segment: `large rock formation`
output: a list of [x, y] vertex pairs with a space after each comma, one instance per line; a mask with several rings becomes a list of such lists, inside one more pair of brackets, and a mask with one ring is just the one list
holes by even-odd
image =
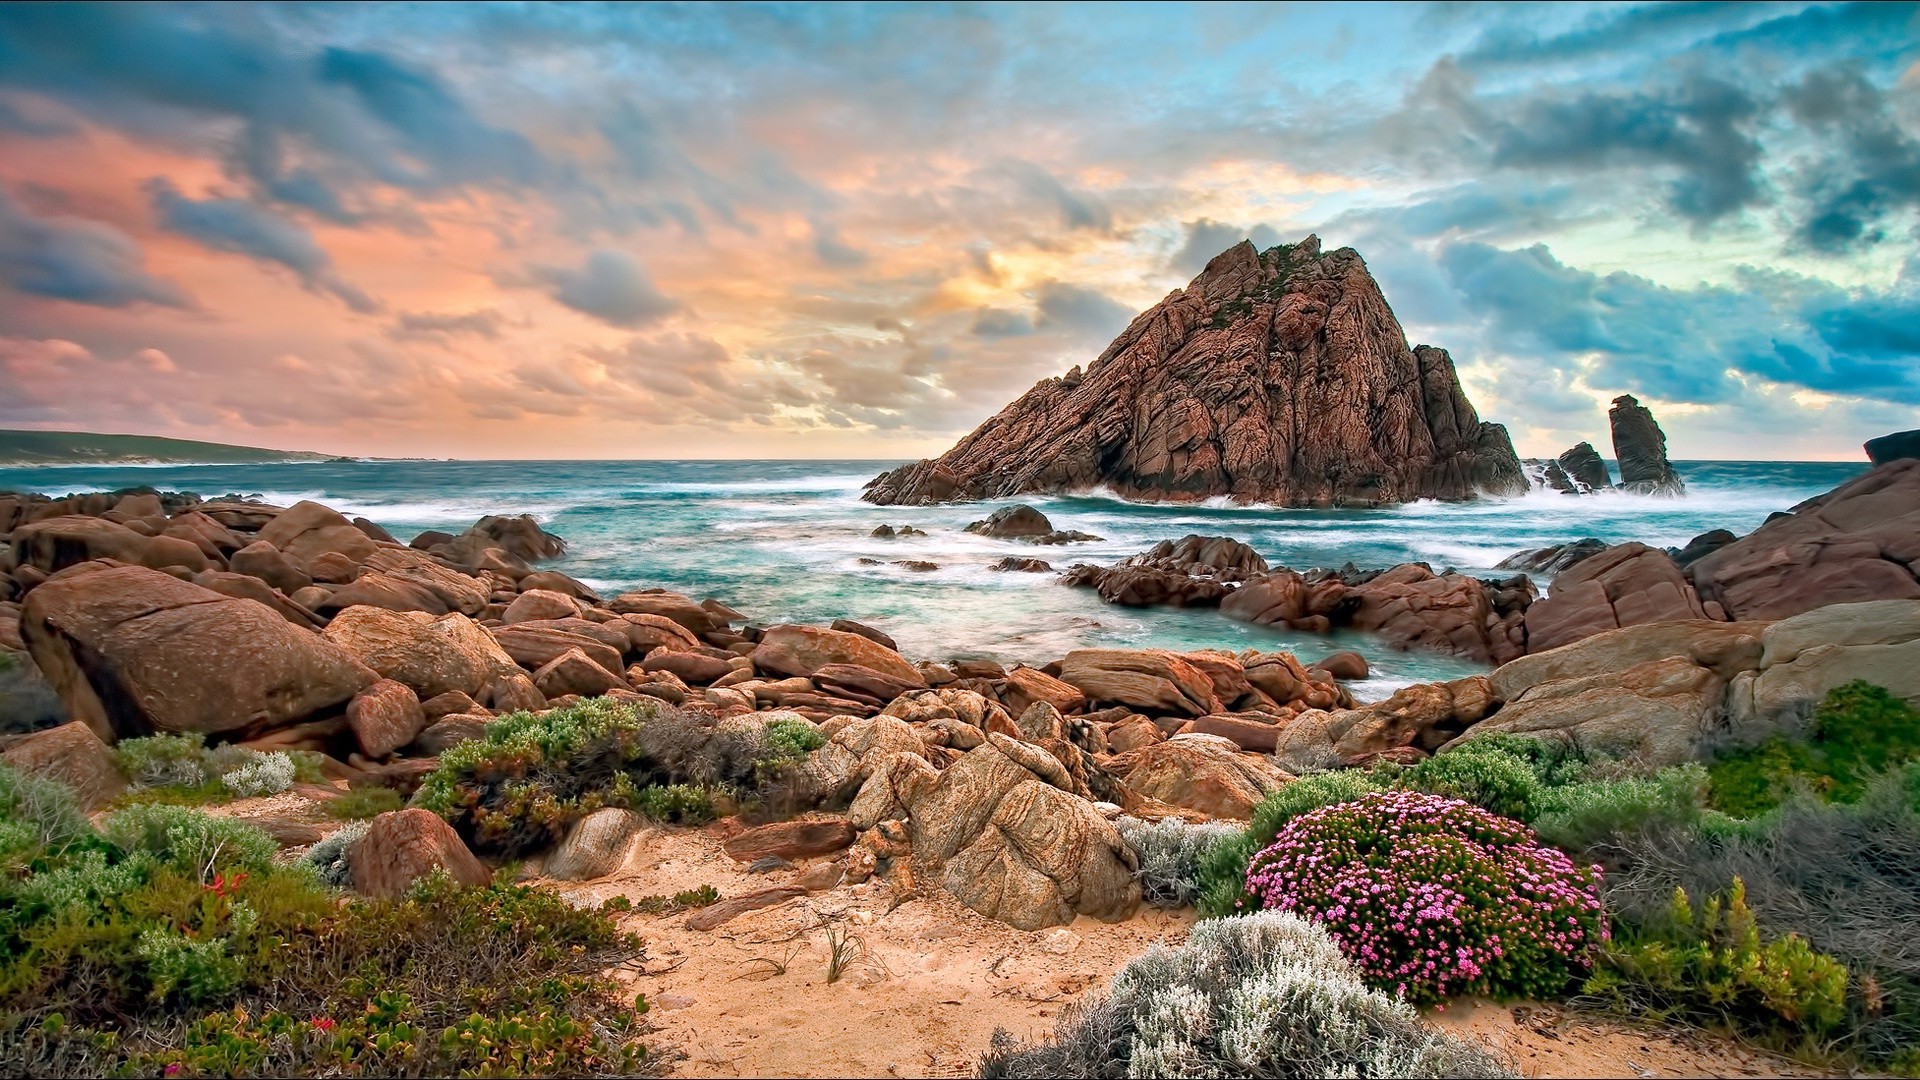
[[1421, 498], [1468, 499], [1479, 493], [1520, 494], [1527, 486], [1505, 428], [1481, 422], [1460, 387], [1447, 352], [1429, 347], [1409, 348], [1403, 331], [1358, 253], [1344, 248], [1323, 255], [1313, 236], [1298, 244], [1258, 252], [1246, 241], [1217, 256], [1193, 282], [1142, 314], [1085, 370], [1042, 381], [943, 455], [892, 470], [871, 481], [863, 498], [878, 504], [921, 504], [1077, 491], [1103, 484], [1125, 497], [1150, 501], [1196, 501], [1214, 496], [1298, 506], [1377, 505]]
[[1752, 533], [1692, 562], [1686, 569], [1702, 599], [1717, 602], [1732, 619], [1774, 619], [1798, 614], [1824, 605], [1882, 599], [1920, 599], [1920, 459], [1902, 458], [1888, 461], [1828, 493], [1794, 507], [1791, 513], [1774, 518]]
[[1615, 453], [1620, 465], [1620, 489], [1639, 494], [1677, 496], [1685, 493], [1685, 486], [1667, 458], [1665, 436], [1650, 412], [1631, 395], [1623, 395], [1614, 399], [1609, 418]]
[[1724, 614], [1719, 605], [1705, 606], [1672, 557], [1664, 551], [1632, 542], [1611, 547], [1580, 561], [1555, 579], [1552, 593], [1529, 606], [1525, 618], [1527, 652], [1544, 652], [1608, 630], [1646, 623], [1717, 618]]

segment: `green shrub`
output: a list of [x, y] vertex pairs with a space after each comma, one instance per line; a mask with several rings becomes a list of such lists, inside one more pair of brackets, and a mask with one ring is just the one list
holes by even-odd
[[1291, 915], [1263, 912], [1247, 916], [1203, 922], [1178, 949], [1156, 944], [1117, 974], [1106, 997], [1091, 996], [1065, 1010], [1051, 1039], [1025, 1046], [998, 1030], [978, 1072], [984, 1078], [1016, 1080], [1062, 1077], [1502, 1077], [1514, 1075], [1484, 1049], [1430, 1029], [1408, 1003], [1367, 987], [1322, 928]]
[[0, 873], [24, 871], [34, 860], [46, 854], [58, 854], [93, 833], [72, 789], [59, 782], [25, 773], [0, 763]]
[[115, 745], [114, 754], [122, 770], [134, 784], [147, 787], [195, 787], [217, 777], [209, 775], [204, 736], [195, 734], [162, 734], [121, 740]]
[[1826, 800], [1846, 803], [1858, 800], [1872, 775], [1920, 758], [1920, 712], [1882, 688], [1858, 680], [1830, 691], [1814, 711], [1806, 739], [1777, 734], [1755, 747], [1723, 751], [1710, 769], [1710, 800], [1714, 807], [1739, 817], [1752, 817], [1778, 806], [1793, 791], [1801, 787]]
[[781, 759], [774, 745], [792, 746], [805, 739], [790, 726], [734, 721], [716, 723], [712, 718], [650, 702], [636, 705], [603, 698], [583, 701], [539, 715], [516, 713], [493, 721], [482, 736], [449, 748], [414, 797], [414, 804], [436, 812], [453, 824], [476, 850], [514, 856], [525, 855], [558, 841], [575, 821], [604, 806], [627, 807], [664, 821], [699, 823], [716, 815], [718, 800], [752, 796], [777, 777]]
[[766, 726], [766, 738], [772, 762], [781, 762], [803, 758], [826, 744], [827, 739], [814, 725], [804, 720], [789, 716], [775, 720]]
[[1423, 1003], [1465, 993], [1509, 998], [1554, 995], [1588, 969], [1590, 946], [1607, 938], [1607, 922], [1601, 908], [1599, 867], [1578, 867], [1557, 849], [1541, 846], [1526, 826], [1462, 801], [1403, 790], [1369, 794], [1354, 802], [1326, 806], [1294, 818], [1250, 864], [1246, 887], [1263, 909], [1295, 913], [1321, 923], [1369, 984]]
[[340, 820], [353, 821], [367, 820], [384, 813], [400, 809], [406, 805], [406, 800], [394, 789], [383, 787], [355, 788], [321, 804], [328, 815]]
[[1707, 781], [1705, 770], [1695, 764], [1664, 770], [1650, 777], [1584, 782], [1540, 790], [1532, 825], [1542, 839], [1579, 857], [1604, 860], [1625, 840], [1652, 832], [1686, 832], [1699, 828], [1707, 812], [1702, 804]]
[[1743, 1034], [1802, 1045], [1823, 1041], [1849, 1021], [1847, 967], [1834, 958], [1817, 952], [1797, 933], [1763, 940], [1758, 921], [1747, 904], [1744, 881], [1736, 877], [1725, 899], [1715, 896], [1696, 912], [1685, 890], [1676, 887], [1670, 908], [1661, 917], [1640, 923], [1600, 948], [1597, 968], [1585, 984], [1584, 993], [1624, 1013], [1662, 1021], [1681, 1020], [1728, 1028]]
[[121, 809], [101, 819], [99, 834], [127, 855], [149, 855], [158, 863], [202, 882], [221, 872], [262, 872], [272, 865], [280, 845], [260, 828], [239, 819], [211, 815], [181, 806], [145, 805]]
[[1246, 870], [1254, 854], [1271, 844], [1282, 828], [1296, 816], [1326, 805], [1352, 801], [1387, 786], [1375, 772], [1357, 770], [1344, 770], [1312, 774], [1285, 785], [1262, 801], [1251, 813], [1249, 825], [1238, 839], [1219, 843], [1207, 849], [1201, 856], [1198, 869], [1199, 898], [1197, 906], [1203, 917], [1221, 917], [1250, 909], [1250, 898], [1245, 890]]
[[190, 806], [278, 794], [289, 789], [296, 779], [318, 779], [317, 754], [302, 752], [298, 758], [286, 752], [262, 752], [230, 743], [209, 749], [200, 734], [162, 734], [123, 740], [114, 747], [116, 760], [135, 786], [120, 800], [122, 805], [155, 804]]
[[1396, 786], [1472, 803], [1501, 816], [1524, 822], [1532, 819], [1542, 784], [1531, 762], [1488, 740], [1471, 740], [1456, 748], [1422, 761], [1405, 770], [1396, 778]]
[[628, 902], [625, 897], [616, 898], [628, 909], [655, 916], [676, 914], [683, 911], [705, 907], [718, 902], [721, 896], [712, 884], [703, 884], [696, 888], [682, 891], [671, 896], [661, 895], [645, 896]]

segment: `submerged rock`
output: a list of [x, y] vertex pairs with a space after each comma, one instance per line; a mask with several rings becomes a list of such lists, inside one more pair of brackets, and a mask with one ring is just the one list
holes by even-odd
[[1041, 544], [1059, 544], [1072, 542], [1095, 541], [1102, 538], [1090, 534], [1068, 530], [1056, 530], [1045, 515], [1031, 506], [1021, 504], [996, 510], [988, 518], [968, 524], [965, 531], [1000, 539], [1015, 539]]

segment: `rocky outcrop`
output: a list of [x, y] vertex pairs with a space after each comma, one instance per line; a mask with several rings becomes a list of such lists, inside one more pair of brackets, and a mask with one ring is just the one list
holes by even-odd
[[1636, 542], [1614, 546], [1580, 561], [1557, 578], [1550, 594], [1530, 605], [1525, 614], [1527, 652], [1544, 652], [1604, 631], [1645, 623], [1707, 619], [1725, 615], [1717, 603], [1707, 609], [1675, 561], [1665, 552]]
[[1348, 248], [1322, 254], [1317, 236], [1261, 253], [1245, 241], [1214, 258], [1197, 278], [1141, 315], [1084, 371], [1042, 381], [943, 455], [890, 471], [870, 482], [863, 498], [879, 504], [923, 504], [1108, 488], [1129, 499], [1183, 502], [1215, 497], [1298, 506], [1377, 505], [1422, 498], [1467, 499], [1479, 493], [1521, 494], [1527, 485], [1505, 428], [1478, 420], [1443, 349], [1412, 347], [1358, 253]]
[[1089, 701], [1124, 705], [1165, 715], [1203, 716], [1223, 710], [1210, 676], [1181, 655], [1163, 650], [1085, 649], [1070, 651], [1060, 663], [1059, 679], [1083, 693]]
[[1588, 675], [1538, 684], [1506, 704], [1490, 718], [1470, 728], [1462, 739], [1497, 733], [1517, 734], [1563, 742], [1595, 757], [1623, 757], [1645, 767], [1656, 768], [1682, 763], [1698, 756], [1704, 744], [1724, 730], [1722, 716], [1728, 681], [1716, 672], [1678, 656], [1641, 663], [1623, 670], [1600, 670]]
[[1871, 462], [1877, 466], [1905, 458], [1910, 459], [1920, 459], [1920, 428], [1881, 436], [1868, 440], [1863, 446]]
[[1631, 395], [1623, 395], [1614, 399], [1609, 418], [1616, 458], [1620, 464], [1620, 488], [1631, 493], [1665, 496], [1677, 496], [1685, 494], [1685, 485], [1668, 461], [1665, 435], [1650, 412]]
[[100, 518], [63, 515], [14, 528], [12, 535], [13, 560], [16, 566], [30, 566], [50, 574], [90, 560], [109, 559], [155, 569], [178, 567], [195, 572], [207, 569], [209, 558], [196, 544], [174, 537], [145, 535], [122, 524]]
[[94, 564], [72, 567], [30, 591], [23, 610], [22, 629], [30, 653], [75, 718], [86, 722], [104, 740], [162, 732], [233, 733], [257, 732], [291, 724], [342, 705], [377, 679], [375, 672], [320, 635], [294, 627], [272, 609], [255, 601], [228, 597], [145, 567]]
[[1525, 612], [1536, 596], [1531, 581], [1523, 575], [1504, 581], [1485, 581], [1457, 573], [1436, 574], [1424, 563], [1409, 563], [1384, 571], [1314, 571], [1306, 576], [1284, 568], [1251, 580], [1221, 602], [1221, 611], [1231, 617], [1261, 625], [1281, 625], [1322, 634], [1342, 626], [1373, 632], [1398, 649], [1430, 649], [1497, 664], [1525, 653]]
[[925, 687], [925, 681], [917, 669], [893, 650], [859, 634], [801, 625], [780, 625], [765, 631], [752, 655], [755, 665], [768, 671], [791, 676], [811, 676], [825, 666], [836, 664], [862, 667], [902, 681], [917, 689]]
[[1920, 599], [1920, 459], [1902, 458], [1882, 464], [1826, 494], [1794, 507], [1790, 513], [1773, 518], [1749, 535], [1701, 557], [1686, 569], [1703, 600], [1716, 602], [1734, 619], [1779, 619], [1826, 605], [1881, 599]]
[[1577, 493], [1588, 493], [1612, 488], [1612, 479], [1606, 463], [1589, 442], [1584, 441], [1558, 455], [1556, 462], [1571, 485], [1570, 490]]
[[1770, 624], [1760, 635], [1762, 653], [1756, 669], [1734, 677], [1729, 693], [1729, 719], [1733, 728], [1761, 730], [1804, 719], [1829, 691], [1858, 679], [1880, 687], [1920, 706], [1920, 600], [1884, 600], [1826, 606]]
[[1185, 733], [1114, 758], [1106, 767], [1131, 793], [1169, 805], [1198, 811], [1212, 817], [1248, 819], [1256, 805], [1293, 778], [1260, 755], [1241, 752], [1241, 747], [1227, 738], [1203, 733]]
[[1151, 606], [1204, 607], [1217, 606], [1239, 583], [1269, 570], [1266, 560], [1246, 544], [1226, 536], [1210, 537], [1190, 534], [1177, 541], [1162, 541], [1144, 554], [1130, 557], [1108, 568], [1084, 564], [1073, 566], [1061, 579], [1064, 585], [1094, 588], [1105, 601], [1125, 606]]
[[1100, 540], [1098, 536], [1071, 530], [1057, 530], [1043, 513], [1024, 503], [994, 511], [988, 518], [968, 524], [965, 531], [998, 539], [1014, 539], [1040, 544], [1057, 544]]
[[1563, 573], [1580, 562], [1607, 550], [1609, 545], [1596, 538], [1585, 538], [1571, 542], [1518, 552], [1500, 561], [1494, 568], [1554, 576]]

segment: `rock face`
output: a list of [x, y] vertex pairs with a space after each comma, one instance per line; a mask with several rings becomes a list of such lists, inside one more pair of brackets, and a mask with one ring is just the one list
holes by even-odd
[[1884, 599], [1920, 599], [1920, 460], [1905, 458], [1889, 461], [1761, 526], [1758, 530], [1693, 561], [1686, 570], [1703, 599], [1717, 602], [1734, 619], [1774, 619], [1795, 615], [1825, 605]]
[[380, 814], [348, 854], [352, 884], [357, 891], [377, 898], [397, 898], [405, 894], [414, 881], [442, 868], [457, 882], [471, 886], [487, 885], [492, 875], [471, 852], [450, 825], [434, 813], [417, 807]]
[[1761, 635], [1763, 650], [1758, 670], [1734, 677], [1729, 693], [1729, 713], [1733, 726], [1772, 725], [1805, 717], [1830, 690], [1857, 679], [1880, 686], [1909, 701], [1920, 705], [1920, 600], [1884, 600], [1826, 606], [1770, 624]]
[[86, 566], [57, 575], [28, 593], [21, 626], [31, 655], [76, 718], [85, 722], [105, 740], [163, 732], [227, 733], [282, 727], [344, 704], [378, 678], [372, 670], [322, 636], [296, 628], [270, 608], [255, 601], [224, 596], [157, 571], [135, 566]]
[[1083, 564], [1074, 566], [1061, 580], [1064, 585], [1093, 587], [1105, 601], [1126, 606], [1171, 605], [1185, 607], [1214, 607], [1242, 581], [1269, 570], [1267, 562], [1248, 545], [1226, 536], [1210, 537], [1190, 534], [1177, 541], [1163, 541], [1142, 555], [1132, 556], [1109, 568]]
[[1298, 506], [1377, 505], [1421, 498], [1468, 499], [1479, 493], [1521, 494], [1527, 485], [1505, 428], [1481, 422], [1466, 399], [1445, 350], [1412, 347], [1358, 253], [1346, 248], [1322, 255], [1317, 237], [1262, 253], [1245, 241], [1216, 257], [1195, 280], [1141, 315], [1084, 372], [1042, 381], [943, 455], [883, 473], [868, 485], [864, 498], [878, 504], [922, 504], [1077, 491], [1103, 485], [1130, 499], [1183, 502], [1215, 497]]
[[1131, 792], [1170, 805], [1198, 811], [1213, 817], [1247, 819], [1259, 802], [1293, 778], [1258, 755], [1241, 753], [1238, 745], [1223, 737], [1189, 732], [1115, 758], [1109, 768]]
[[1864, 448], [1869, 458], [1876, 466], [1904, 458], [1920, 458], [1920, 428], [1877, 437], [1866, 442]]
[[1612, 438], [1621, 473], [1620, 487], [1628, 492], [1666, 496], [1676, 496], [1685, 494], [1685, 485], [1673, 469], [1667, 457], [1665, 436], [1650, 412], [1631, 395], [1622, 395], [1614, 400], [1609, 416]]
[[1527, 652], [1543, 652], [1607, 630], [1644, 623], [1705, 619], [1723, 614], [1717, 604], [1709, 612], [1676, 563], [1667, 553], [1635, 542], [1614, 546], [1578, 562], [1556, 579], [1551, 594], [1530, 605], [1525, 616]]
[[516, 674], [520, 669], [485, 630], [456, 612], [436, 618], [424, 612], [395, 612], [369, 606], [356, 606], [344, 610], [326, 627], [325, 636], [383, 676], [409, 686], [421, 700], [456, 691], [480, 701], [494, 678]]
[[1556, 461], [1576, 492], [1583, 493], [1606, 490], [1612, 487], [1612, 480], [1606, 463], [1590, 443], [1583, 441], [1559, 455]]
[[1531, 582], [1524, 575], [1505, 581], [1485, 581], [1457, 573], [1436, 574], [1424, 563], [1407, 563], [1385, 571], [1313, 571], [1309, 577], [1284, 568], [1251, 580], [1221, 602], [1221, 610], [1230, 617], [1261, 625], [1284, 625], [1321, 634], [1343, 626], [1377, 633], [1397, 649], [1424, 648], [1461, 655], [1484, 662], [1501, 663], [1525, 653], [1524, 613], [1535, 598]]

